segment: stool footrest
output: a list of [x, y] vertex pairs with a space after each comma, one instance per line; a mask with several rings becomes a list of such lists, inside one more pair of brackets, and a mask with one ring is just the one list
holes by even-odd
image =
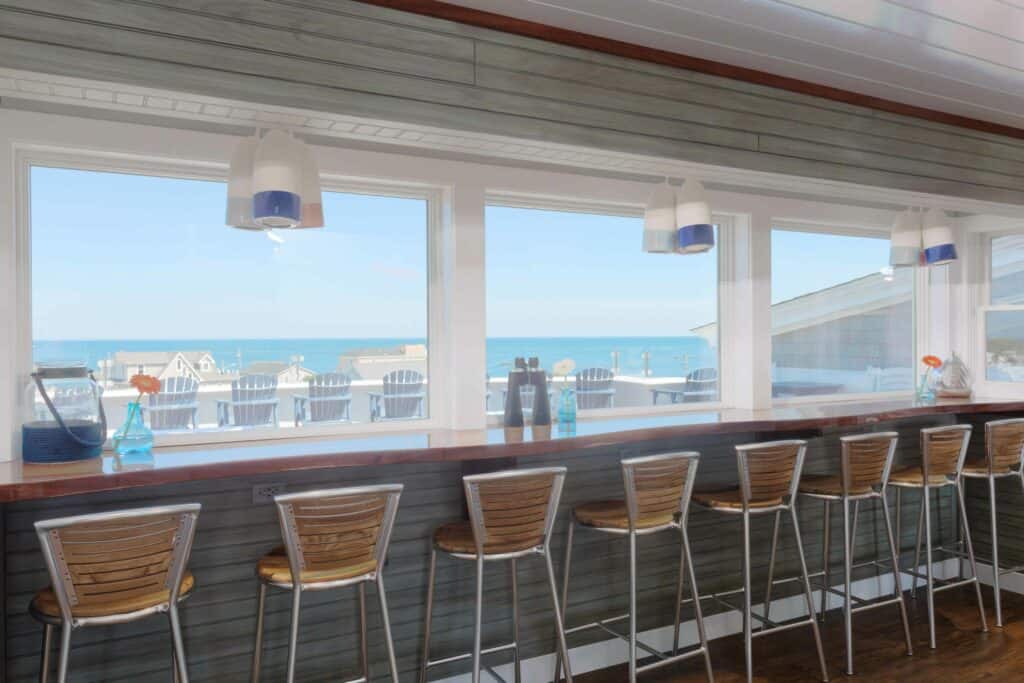
[[[677, 655], [667, 655], [644, 643], [638, 638], [636, 643], [638, 648], [644, 650], [648, 655], [656, 657], [659, 661], [638, 668], [638, 671], [644, 671], [688, 658], [705, 651], [703, 647]], [[627, 642], [629, 641], [629, 636], [611, 628], [608, 624], [623, 621], [629, 617], [628, 613], [572, 627], [565, 630], [566, 636], [586, 630], [595, 629], [600, 629], [613, 636]]]
[[637, 667], [637, 673], [642, 673], [685, 660], [705, 653], [705, 647], [697, 647], [697, 648], [671, 656], [664, 656], [657, 661], [641, 666]]
[[[472, 658], [472, 653], [462, 653], [464, 654], [455, 655], [441, 659], [433, 660], [427, 660], [426, 667], [432, 667]], [[487, 648], [481, 650], [481, 656], [518, 648], [518, 644], [514, 642]]]

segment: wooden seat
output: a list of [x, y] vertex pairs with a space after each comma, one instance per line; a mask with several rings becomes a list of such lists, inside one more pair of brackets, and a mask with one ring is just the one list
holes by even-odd
[[[366, 559], [362, 557], [347, 561], [339, 561], [337, 566], [321, 568], [314, 571], [302, 571], [301, 582], [305, 584], [343, 580], [365, 575], [371, 574], [378, 568], [375, 558]], [[257, 573], [260, 579], [269, 583], [284, 585], [292, 585], [292, 575], [287, 555], [284, 546], [279, 546], [262, 557], [257, 563]]]
[[[715, 492], [693, 493], [693, 501], [701, 505], [712, 509], [729, 510], [743, 510], [742, 491], [737, 488]], [[750, 509], [757, 509], [770, 508], [782, 505], [784, 500], [780, 497], [752, 500], [749, 504]]]
[[[842, 478], [839, 474], [833, 475], [810, 475], [802, 477], [798, 490], [802, 494], [833, 496], [843, 496]], [[868, 495], [874, 490], [869, 486], [860, 486], [850, 491], [849, 494], [855, 496]]]
[[67, 681], [72, 631], [76, 628], [132, 621], [160, 612], [168, 613], [173, 644], [173, 667], [177, 680], [187, 683], [188, 675], [177, 604], [194, 590], [195, 582], [187, 567], [200, 507], [198, 503], [77, 516], [36, 522], [36, 532], [43, 549], [51, 584], [32, 598], [29, 613], [44, 624], [40, 680], [45, 683], [50, 670], [50, 645], [54, 628], [61, 628], [61, 641], [58, 680]]
[[[166, 589], [132, 593], [125, 595], [116, 594], [109, 601], [92, 603], [79, 607], [72, 607], [73, 617], [102, 617], [127, 614], [168, 603], [170, 599], [170, 591]], [[31, 609], [47, 617], [57, 620], [61, 619], [59, 603], [51, 585], [35, 594], [31, 603]], [[180, 584], [179, 601], [187, 597], [195, 586], [194, 578], [190, 572], [186, 572]]]
[[[978, 460], [966, 463], [963, 468], [962, 473], [964, 476], [977, 477], [986, 477], [990, 474], [987, 461], [983, 460]], [[1017, 471], [1008, 466], [1004, 467], [994, 468], [991, 473], [993, 476], [1007, 476], [1017, 474]]]
[[555, 580], [549, 553], [550, 536], [566, 474], [564, 466], [494, 472], [467, 476], [463, 480], [470, 520], [445, 523], [434, 530], [427, 584], [428, 588], [423, 633], [423, 648], [420, 660], [419, 681], [426, 681], [430, 667], [451, 662], [452, 657], [435, 661], [430, 658], [432, 617], [437, 563], [440, 555], [459, 561], [472, 561], [476, 564], [474, 633], [472, 651], [454, 659], [472, 659], [473, 681], [480, 678], [482, 652], [483, 579], [485, 560], [509, 562], [512, 582], [511, 592], [513, 635], [511, 643], [488, 647], [489, 651], [512, 650], [517, 681], [522, 677], [519, 653], [519, 623], [517, 562], [532, 557], [541, 558], [545, 561], [556, 621], [559, 651], [564, 655], [567, 649], [555, 587]]
[[[629, 518], [627, 506], [625, 500], [607, 500], [584, 503], [576, 506], [573, 511], [576, 522], [584, 526], [600, 529], [606, 529], [629, 530]], [[678, 516], [678, 512], [660, 512], [643, 516], [638, 520], [637, 529], [645, 529], [659, 527], [672, 523]]]
[[[910, 486], [923, 487], [924, 476], [921, 468], [916, 466], [912, 466], [893, 471], [890, 476], [889, 483], [896, 486]], [[941, 474], [931, 474], [929, 477], [929, 486], [944, 486], [954, 483], [948, 476]]]
[[[259, 581], [256, 628], [250, 683], [258, 683], [261, 676], [266, 594], [269, 587], [290, 591], [292, 600], [287, 665], [285, 680], [289, 683], [296, 681], [296, 673], [301, 597], [304, 591], [355, 587], [359, 602], [362, 681], [370, 680], [365, 584], [376, 582], [383, 636], [392, 683], [398, 683], [398, 674], [382, 572], [403, 488], [400, 483], [302, 492], [275, 496], [274, 500], [284, 543], [261, 558], [256, 564], [256, 574]], [[293, 563], [299, 575], [296, 582]]]

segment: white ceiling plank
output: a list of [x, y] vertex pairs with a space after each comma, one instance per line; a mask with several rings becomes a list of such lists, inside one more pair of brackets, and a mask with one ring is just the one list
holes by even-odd
[[1024, 126], [1024, 0], [974, 0], [967, 2], [940, 0], [750, 0], [744, 2], [711, 0], [456, 0], [458, 4], [650, 47], [769, 72], [919, 106], [1015, 126]]

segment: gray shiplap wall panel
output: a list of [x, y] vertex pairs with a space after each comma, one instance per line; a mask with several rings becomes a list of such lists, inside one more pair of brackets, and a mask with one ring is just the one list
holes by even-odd
[[[472, 42], [465, 40], [458, 40], [459, 59], [447, 57], [453, 50], [437, 41], [422, 47], [420, 51], [410, 50], [399, 35], [392, 36], [387, 47], [375, 45], [382, 33], [379, 29], [360, 39], [349, 26], [342, 34], [320, 35], [298, 30], [283, 30], [268, 24], [245, 23], [232, 19], [172, 12], [162, 8], [140, 4], [124, 4], [107, 0], [78, 0], [70, 5], [64, 0], [5, 0], [4, 6], [28, 12], [24, 16], [40, 20], [54, 18], [82, 36], [109, 32], [114, 42], [108, 47], [117, 52], [129, 47], [115, 30], [124, 29], [138, 31], [144, 35], [180, 38], [178, 50], [185, 50], [188, 43], [226, 48], [243, 48], [255, 55], [262, 53], [295, 56], [313, 61], [362, 67], [388, 72], [402, 73], [434, 79], [471, 83], [473, 79]], [[8, 13], [2, 22], [16, 22], [11, 27], [13, 35], [27, 23]], [[101, 32], [89, 29], [97, 24], [103, 24]]]
[[9, 66], [267, 103], [504, 135], [706, 163], [1019, 204], [1024, 183], [1024, 142], [888, 114], [852, 105], [545, 42], [343, 0], [83, 0], [0, 0], [0, 63]]
[[[85, 512], [193, 500], [204, 503], [191, 566], [198, 588], [182, 609], [193, 681], [245, 681], [248, 676], [254, 624], [255, 595], [254, 562], [280, 540], [273, 506], [251, 504], [251, 489], [257, 483], [286, 481], [289, 490], [398, 481], [406, 484], [385, 575], [402, 681], [411, 681], [419, 658], [430, 532], [438, 525], [464, 513], [460, 463], [430, 463], [218, 480], [12, 504], [4, 508], [8, 614], [6, 624], [8, 681], [31, 681], [37, 673], [39, 628], [24, 610], [33, 593], [48, 581], [31, 526], [38, 519]], [[566, 523], [571, 506], [582, 501], [621, 496], [620, 457], [678, 449], [696, 449], [703, 453], [697, 486], [707, 489], [736, 484], [734, 444], [763, 437], [754, 433], [645, 443], [625, 450], [609, 447], [518, 461], [519, 468], [562, 463], [570, 469], [551, 549], [560, 581]], [[75, 633], [72, 667], [75, 681], [122, 681], [169, 677], [166, 632], [163, 620], [154, 618], [128, 626], [88, 629]], [[300, 640], [301, 681], [337, 680], [339, 673], [358, 670], [354, 590], [306, 594]], [[623, 539], [582, 531], [577, 535], [568, 615], [572, 624], [625, 609], [627, 552]], [[736, 587], [740, 582], [739, 521], [695, 508], [689, 525], [701, 592]], [[437, 656], [464, 651], [472, 636], [473, 563], [447, 559], [439, 563], [434, 650]], [[649, 628], [670, 623], [679, 546], [675, 534], [662, 534], [640, 539], [640, 625]], [[524, 657], [553, 652], [550, 601], [541, 560], [522, 560], [519, 567]], [[499, 563], [486, 567], [485, 643], [506, 640], [511, 629], [508, 568]], [[289, 609], [288, 595], [274, 592], [268, 600], [265, 680], [279, 680], [283, 674]], [[821, 507], [801, 504], [802, 531], [812, 571], [821, 565]], [[902, 436], [899, 458], [909, 464], [917, 458], [917, 429], [953, 420], [946, 417], [877, 425], [878, 430], [897, 427]], [[834, 471], [838, 431], [810, 440], [807, 472]], [[874, 513], [863, 511], [857, 541], [859, 559], [876, 553], [883, 540]], [[753, 563], [756, 587], [765, 575], [770, 517], [755, 520]], [[373, 661], [380, 676], [384, 660], [374, 590], [368, 592]], [[792, 534], [784, 525], [779, 560], [779, 576], [796, 572]], [[904, 513], [903, 548], [911, 548], [918, 501], [908, 497]], [[947, 501], [935, 514], [937, 538], [953, 529]], [[466, 670], [465, 662], [436, 670], [437, 677]], [[595, 633], [573, 637], [572, 644], [582, 644], [602, 637]], [[839, 567], [839, 543], [833, 544], [833, 566]], [[833, 535], [839, 538], [839, 516], [833, 515]], [[777, 590], [780, 596], [794, 591], [796, 585]], [[721, 608], [708, 604], [709, 614]]]

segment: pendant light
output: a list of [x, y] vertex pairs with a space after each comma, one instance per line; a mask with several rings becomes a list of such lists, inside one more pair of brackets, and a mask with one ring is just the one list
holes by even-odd
[[319, 167], [312, 149], [307, 145], [303, 144], [303, 182], [301, 194], [302, 205], [301, 210], [301, 228], [319, 228], [324, 226], [324, 219]]
[[952, 226], [953, 220], [942, 210], [932, 208], [925, 213], [922, 220], [923, 224], [923, 232], [924, 254], [926, 264], [931, 266], [947, 264], [957, 259], [957, 255]]
[[908, 209], [896, 217], [891, 234], [890, 265], [894, 267], [914, 266], [919, 264], [921, 255], [921, 213]]
[[714, 227], [711, 222], [711, 212], [704, 188], [700, 181], [692, 178], [686, 180], [677, 195], [676, 212], [676, 226], [678, 230], [678, 238], [677, 251], [684, 254], [705, 252], [714, 246]]
[[263, 139], [255, 151], [253, 169], [253, 216], [255, 223], [266, 228], [293, 228], [299, 226], [301, 219], [301, 194], [303, 187], [303, 156], [302, 143], [294, 139], [291, 134], [282, 130], [271, 130]]
[[647, 253], [675, 253], [677, 248], [676, 199], [675, 191], [665, 178], [664, 182], [655, 187], [647, 203], [644, 214], [643, 251]]
[[264, 228], [254, 222], [253, 217], [252, 185], [253, 163], [256, 149], [260, 142], [258, 134], [241, 139], [235, 149], [230, 162], [227, 195], [226, 218], [226, 225], [240, 229], [253, 230], [263, 230]]

